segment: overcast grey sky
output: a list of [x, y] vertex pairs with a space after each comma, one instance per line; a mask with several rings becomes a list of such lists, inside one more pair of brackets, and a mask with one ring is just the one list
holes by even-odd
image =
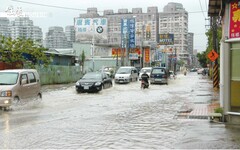
[[[98, 9], [100, 15], [102, 15], [101, 11], [108, 9], [113, 9], [115, 13], [117, 10], [122, 8], [126, 8], [130, 11], [133, 9], [131, 8], [142, 7], [144, 14], [148, 8], [146, 7], [157, 6], [160, 13], [163, 11], [163, 7], [167, 5], [170, 2], [175, 2], [183, 4], [184, 9], [189, 12], [189, 25], [188, 27], [190, 32], [194, 33], [194, 49], [197, 49], [199, 51], [205, 51], [207, 44], [207, 39], [205, 35], [206, 27], [209, 23], [205, 19], [209, 16], [207, 15], [208, 5], [208, 0], [40, 0], [42, 1], [36, 0], [0, 0], [1, 3], [0, 8], [0, 12], [4, 12], [9, 6], [13, 6], [14, 10], [18, 10], [16, 9], [20, 6], [23, 12], [45, 12], [44, 17], [31, 17], [30, 19], [34, 21], [34, 25], [41, 27], [43, 31], [44, 37], [50, 26], [61, 26], [64, 28], [68, 25], [73, 25], [73, 17], [78, 17], [80, 13], [86, 13], [87, 8], [94, 7]], [[63, 7], [76, 8], [74, 9], [65, 9], [49, 7], [24, 3], [22, 2], [38, 3], [36, 4], [50, 5]], [[80, 10], [74, 10], [78, 8]]]

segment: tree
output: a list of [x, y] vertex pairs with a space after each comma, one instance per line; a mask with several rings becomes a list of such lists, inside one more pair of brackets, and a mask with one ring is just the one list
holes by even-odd
[[33, 41], [29, 39], [19, 38], [15, 40], [9, 37], [0, 36], [0, 56], [1, 54], [0, 61], [10, 64], [12, 63], [19, 62], [29, 67], [30, 68], [35, 68], [35, 65], [38, 64], [42, 64], [45, 66], [47, 66], [50, 62], [49, 56], [48, 58], [44, 52], [48, 50], [44, 48], [40, 45], [36, 45]]
[[[213, 50], [213, 32], [212, 28], [210, 29], [205, 33], [207, 37], [208, 41], [208, 45], [206, 51], [205, 55], [206, 53], [206, 55], [211, 51]], [[217, 42], [218, 44], [221, 39], [222, 35], [222, 27], [219, 26], [217, 29]], [[217, 46], [217, 50], [214, 51], [217, 51], [218, 49], [218, 55], [220, 52], [219, 53], [220, 45], [219, 43]], [[206, 62], [207, 65], [208, 63], [209, 65], [210, 61], [207, 57]]]
[[80, 64], [82, 67], [82, 71], [84, 71], [84, 63], [86, 58], [85, 53], [86, 52], [82, 51], [82, 55], [81, 53], [79, 57]]
[[[203, 67], [207, 67], [207, 64], [210, 64], [210, 60], [208, 59], [207, 55], [211, 50], [212, 52], [213, 46], [213, 32], [212, 28], [210, 29], [205, 33], [207, 37], [208, 41], [208, 45], [206, 50], [202, 52], [197, 54], [198, 60], [201, 66]], [[223, 28], [219, 27], [217, 29], [217, 43], [219, 43], [220, 40], [222, 35], [222, 29]], [[218, 50], [220, 49], [220, 44], [218, 44]]]
[[206, 67], [207, 65], [207, 60], [208, 62], [207, 58], [206, 51], [204, 51], [200, 53], [197, 53], [197, 57], [199, 62], [202, 67]]

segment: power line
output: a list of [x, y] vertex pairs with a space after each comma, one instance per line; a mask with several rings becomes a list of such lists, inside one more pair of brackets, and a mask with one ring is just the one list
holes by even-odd
[[199, 0], [200, 7], [204, 18], [205, 20], [206, 18], [204, 14], [204, 12], [202, 6], [201, 1]]
[[206, 0], [205, 1], [206, 11], [208, 9], [207, 2]]
[[199, 13], [208, 12], [206, 11], [195, 11], [191, 12], [187, 12], [190, 13]]
[[53, 5], [51, 5], [36, 3], [30, 2], [18, 0], [11, 0], [13, 1], [21, 3], [24, 3], [28, 4], [41, 6], [48, 7], [57, 8], [64, 9], [73, 10], [82, 11], [86, 11], [88, 10], [75, 8], [65, 7]]

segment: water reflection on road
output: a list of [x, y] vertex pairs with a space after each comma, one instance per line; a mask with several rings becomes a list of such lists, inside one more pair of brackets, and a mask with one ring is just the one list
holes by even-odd
[[[194, 97], [193, 90], [197, 90], [198, 86], [206, 87], [210, 86], [199, 76], [195, 74], [188, 74], [188, 76], [179, 76], [177, 80], [171, 80], [169, 85], [150, 85], [150, 89], [141, 90], [139, 81], [129, 84], [118, 84], [113, 86], [113, 88], [104, 90], [99, 93], [86, 93], [76, 94], [74, 85], [47, 87], [43, 87], [43, 100], [40, 104], [31, 102], [7, 112], [0, 111], [0, 144], [0, 148], [7, 149], [15, 148], [19, 149], [48, 148], [64, 148], [68, 149], [77, 148], [87, 148], [96, 149], [103, 148], [126, 149], [150, 149], [173, 148], [240, 148], [240, 135], [238, 130], [233, 128], [227, 128], [222, 124], [211, 124], [206, 120], [175, 119], [177, 111], [181, 109], [183, 105], [192, 101]], [[202, 94], [200, 90], [198, 94]], [[207, 90], [203, 93], [208, 93]]]

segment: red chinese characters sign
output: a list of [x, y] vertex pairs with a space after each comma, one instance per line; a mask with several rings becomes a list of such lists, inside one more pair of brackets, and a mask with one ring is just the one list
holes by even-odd
[[145, 53], [145, 62], [148, 63], [150, 62], [150, 49], [148, 48], [147, 48], [143, 51], [145, 51], [144, 55]]
[[234, 1], [230, 3], [230, 30], [229, 35], [230, 33], [229, 37], [232, 38], [240, 38], [240, 1]]

